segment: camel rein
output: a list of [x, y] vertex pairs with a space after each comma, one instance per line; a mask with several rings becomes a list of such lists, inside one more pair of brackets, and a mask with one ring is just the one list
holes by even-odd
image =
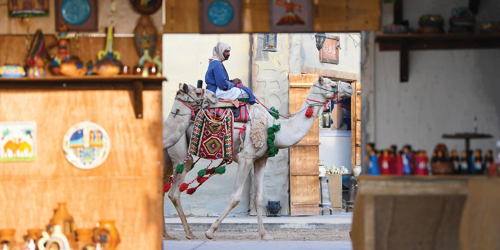
[[308, 103], [309, 107], [298, 111], [298, 112], [292, 114], [284, 115], [279, 114], [272, 110], [267, 107], [256, 98], [257, 102], [263, 106], [268, 111], [278, 115], [283, 118], [288, 119], [298, 114], [307, 109], [311, 106], [317, 106], [321, 105], [322, 106], [326, 106], [327, 103], [337, 97], [338, 93], [338, 87], [337, 87], [333, 90], [326, 89], [319, 86], [314, 85], [312, 86], [326, 91], [327, 91], [327, 93], [311, 93], [314, 94], [328, 94], [328, 92], [332, 92], [334, 93], [333, 97], [330, 99], [323, 102], [307, 98], [308, 99], [305, 100], [314, 102], [316, 103], [309, 104], [309, 102]]

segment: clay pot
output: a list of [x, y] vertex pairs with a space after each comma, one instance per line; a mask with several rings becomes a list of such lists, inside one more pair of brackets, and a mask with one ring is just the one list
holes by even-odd
[[100, 243], [103, 248], [103, 249], [114, 250], [115, 250], [120, 242], [121, 242], [119, 234], [115, 226], [115, 222], [111, 220], [101, 220], [103, 221], [99, 221], [99, 226], [93, 230], [93, 236], [94, 242], [99, 243]]
[[53, 218], [50, 222], [48, 228], [48, 233], [51, 234], [54, 232], [54, 226], [57, 225], [61, 226], [62, 231], [65, 235], [73, 248], [76, 242], [75, 228], [76, 229], [75, 223], [73, 218], [68, 212], [66, 207], [66, 203], [58, 203], [58, 208], [57, 208]]
[[135, 66], [133, 70], [133, 75], [142, 75], [142, 68], [139, 66]]
[[95, 244], [93, 240], [93, 229], [87, 228], [85, 229], [77, 229], [76, 232], [78, 250], [80, 250], [84, 249], [88, 246], [95, 246]]
[[35, 246], [42, 237], [42, 229], [28, 229], [27, 231], [28, 233], [26, 237], [25, 243], [26, 242], [30, 242], [28, 241], [33, 240], [35, 244]]
[[129, 75], [131, 72], [131, 70], [129, 66], [124, 65], [122, 68], [121, 73], [123, 75]]
[[150, 67], [149, 68], [149, 75], [154, 76], [156, 76], [158, 72], [158, 68], [154, 65]]
[[4, 245], [7, 245], [7, 249], [9, 250], [14, 248], [13, 247], [15, 246], [15, 239], [14, 237], [15, 233], [15, 229], [0, 229], [0, 248], [3, 249]]

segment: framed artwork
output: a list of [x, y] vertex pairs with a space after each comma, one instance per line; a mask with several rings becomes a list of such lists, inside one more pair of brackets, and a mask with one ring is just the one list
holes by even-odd
[[312, 13], [313, 1], [309, 0], [269, 0], [270, 24], [270, 32], [275, 33], [307, 32], [313, 32], [313, 17]]
[[98, 31], [97, 10], [97, 0], [55, 0], [55, 11], [56, 29], [61, 26], [64, 21], [70, 32], [71, 31]]
[[242, 9], [241, 0], [200, 0], [200, 33], [240, 33], [242, 30]]
[[1, 151], [0, 158], [0, 162], [15, 161], [36, 161], [36, 122], [0, 122], [0, 132], [2, 133], [2, 137], [0, 139], [0, 145]]
[[339, 64], [339, 55], [340, 43], [339, 38], [340, 37], [337, 36], [333, 37], [327, 37], [319, 53], [319, 58], [320, 62], [324, 63]]
[[130, 2], [134, 9], [139, 13], [143, 15], [150, 15], [154, 13], [160, 9], [162, 4], [162, 0], [146, 0], [148, 1], [140, 0], [130, 0]]
[[40, 17], [49, 15], [49, 0], [8, 0], [8, 11], [9, 17]]
[[81, 122], [70, 128], [66, 133], [63, 140], [63, 149], [66, 159], [74, 166], [80, 169], [88, 170], [95, 168], [103, 163], [109, 155], [110, 149], [110, 140], [106, 131], [100, 125], [90, 122]]

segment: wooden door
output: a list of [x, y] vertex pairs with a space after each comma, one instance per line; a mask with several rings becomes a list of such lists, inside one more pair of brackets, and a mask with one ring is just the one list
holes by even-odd
[[355, 165], [361, 165], [361, 86], [360, 82], [353, 82], [352, 84], [354, 92], [351, 98], [351, 171]]
[[[319, 192], [319, 144], [319, 124], [317, 118], [313, 124], [308, 134], [297, 144], [290, 148], [290, 201], [291, 215], [315, 215], [319, 214], [319, 205], [320, 201]], [[289, 92], [290, 106], [290, 112], [294, 113], [298, 111], [305, 100], [310, 88], [318, 78], [318, 74], [290, 74], [289, 77], [290, 88]]]

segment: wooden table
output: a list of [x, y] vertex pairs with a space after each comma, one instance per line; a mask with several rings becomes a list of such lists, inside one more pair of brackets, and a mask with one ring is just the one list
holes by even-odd
[[389, 250], [404, 249], [500, 249], [500, 239], [496, 236], [500, 226], [500, 193], [491, 191], [500, 189], [500, 180], [496, 178], [470, 176], [404, 176], [400, 177], [392, 176], [358, 176], [359, 190], [354, 211], [351, 236], [353, 241], [353, 249], [357, 250], [364, 249], [368, 250], [379, 249]]
[[445, 134], [441, 137], [447, 139], [465, 139], [465, 148], [467, 153], [469, 153], [470, 149], [470, 139], [483, 139], [492, 138], [492, 136], [488, 134], [468, 133], [457, 133], [453, 135], [449, 134]]

